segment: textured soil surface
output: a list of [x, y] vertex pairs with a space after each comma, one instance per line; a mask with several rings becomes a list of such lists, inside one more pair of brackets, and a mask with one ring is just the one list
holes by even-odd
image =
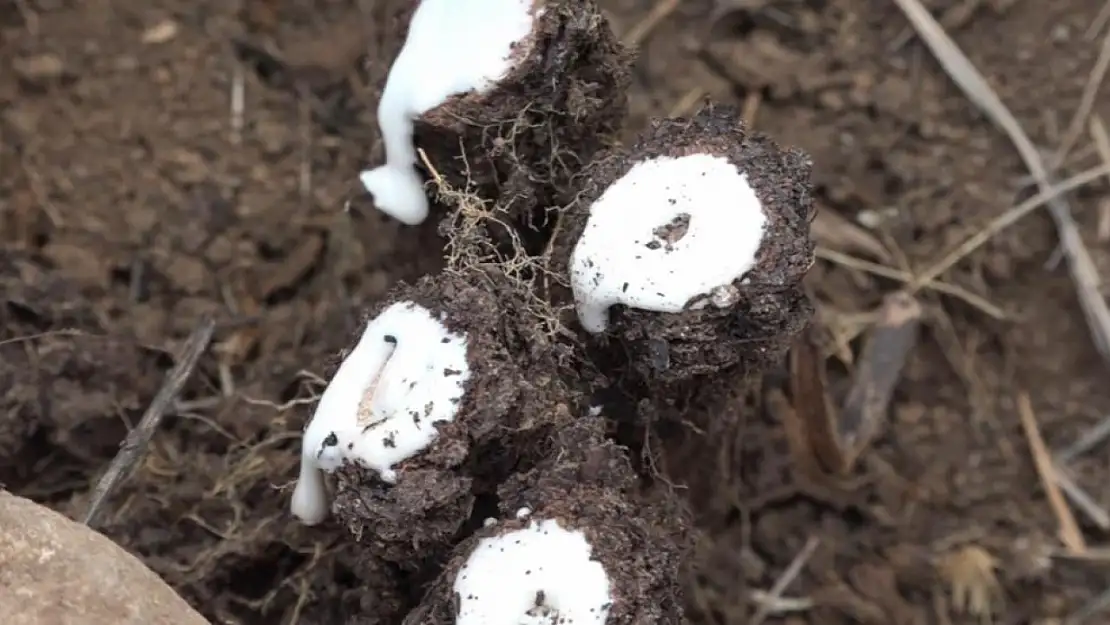
[[[347, 0], [148, 1], [0, 0], [0, 484], [79, 519], [93, 485], [155, 394], [184, 339], [207, 312], [217, 316], [217, 336], [135, 472], [108, 503], [102, 531], [148, 564], [214, 623], [337, 623], [356, 613], [374, 623], [370, 586], [379, 605], [414, 605], [418, 583], [398, 568], [360, 558], [341, 529], [303, 528], [287, 513], [302, 428], [337, 354], [396, 281], [413, 281], [441, 267], [443, 246], [434, 222], [408, 229], [368, 211], [356, 185], [359, 168], [382, 159], [373, 113], [390, 61], [400, 46], [396, 3]], [[888, 423], [845, 486], [802, 478], [780, 420], [741, 382], [686, 399], [663, 457], [671, 474], [684, 479], [703, 536], [685, 580], [694, 623], [932, 624], [980, 622], [991, 608], [995, 623], [1052, 623], [1076, 613], [1110, 584], [1104, 561], [1092, 554], [1110, 530], [1076, 509], [1089, 557], [1067, 557], [1019, 417], [1019, 395], [1027, 392], [1047, 446], [1062, 451], [1110, 411], [1105, 365], [1092, 344], [1065, 265], [1048, 265], [1058, 240], [1049, 217], [1036, 211], [994, 237], [918, 294], [925, 310], [923, 329], [891, 402]], [[833, 334], [830, 378], [836, 400], [881, 298], [1028, 195], [1024, 170], [1012, 147], [953, 86], [893, 2], [874, 0], [602, 0], [619, 38], [639, 48], [629, 102], [628, 138], [643, 130], [650, 116], [690, 115], [706, 96], [741, 108], [750, 127], [811, 155], [816, 191], [818, 260], [807, 279], [823, 325]], [[1050, 152], [1074, 142], [1060, 178], [1100, 164], [1086, 120], [1069, 132], [1105, 34], [1097, 0], [932, 0], [925, 3], [998, 91], [1037, 145]], [[1108, 183], [1098, 180], [1069, 197], [1097, 267], [1110, 272]], [[1110, 505], [1105, 445], [1069, 461], [1070, 475], [1100, 508]], [[778, 600], [770, 590], [799, 554], [808, 555]], [[1098, 94], [1090, 118], [1110, 120], [1110, 101]], [[689, 427], [713, 433], [708, 450]]]

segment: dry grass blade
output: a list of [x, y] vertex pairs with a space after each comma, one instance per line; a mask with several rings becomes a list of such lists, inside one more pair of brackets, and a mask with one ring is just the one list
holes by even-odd
[[145, 453], [166, 412], [170, 409], [210, 343], [215, 329], [215, 320], [206, 316], [192, 333], [184, 345], [175, 365], [167, 375], [165, 381], [136, 427], [129, 432], [119, 451], [93, 491], [89, 507], [83, 520], [86, 525], [94, 528], [103, 510], [104, 502], [128, 476]]
[[[1100, 280], [1090, 255], [1082, 241], [1077, 225], [1071, 215], [1070, 209], [1059, 195], [1054, 195], [1048, 172], [1038, 152], [1016, 119], [983, 77], [918, 0], [894, 0], [952, 80], [957, 84], [969, 99], [1006, 133], [1037, 182], [1040, 192], [1048, 196], [1047, 206], [1056, 224], [1061, 244], [1069, 261], [1069, 267], [1093, 338], [1103, 358], [1110, 361], [1110, 311], [1099, 290]], [[937, 276], [924, 276], [929, 280]]]
[[766, 605], [770, 615], [775, 615], [793, 612], [804, 612], [812, 609], [815, 603], [812, 599], [804, 598], [772, 597], [770, 593], [760, 590], [755, 590], [750, 593], [751, 600], [758, 605]]
[[857, 225], [837, 212], [827, 209], [821, 209], [816, 212], [816, 216], [811, 224], [811, 233], [815, 240], [821, 245], [843, 251], [867, 254], [882, 261], [891, 262], [891, 254], [879, 240], [865, 229]]
[[1078, 139], [1086, 122], [1090, 115], [1096, 97], [1105, 77], [1107, 71], [1110, 67], [1110, 31], [1104, 37], [1095, 64], [1084, 86], [1079, 105], [1068, 126], [1060, 145], [1052, 159], [1053, 167], [1059, 167], [1065, 160]]
[[1023, 392], [1018, 396], [1018, 407], [1021, 420], [1035, 465], [1049, 500], [1050, 505], [1058, 522], [1060, 539], [1071, 553], [1083, 553], [1086, 549], [1085, 541], [1076, 521], [1059, 488], [1054, 469], [1053, 463], [1039, 430], [1030, 400], [1027, 394]]
[[1100, 422], [1090, 428], [1078, 439], [1062, 451], [1055, 455], [1056, 461], [1061, 464], [1069, 464], [1077, 457], [1091, 450], [1110, 436], [1110, 415], [1103, 418]]
[[[1099, 116], [1095, 115], [1090, 117], [1089, 128], [1090, 134], [1097, 153], [1104, 164], [1110, 165], [1110, 136]], [[1110, 239], [1110, 201], [1104, 198], [1100, 205], [1097, 235], [1100, 243]]]
[[1094, 40], [1106, 25], [1110, 18], [1110, 1], [1104, 3], [1090, 25], [1084, 36], [1089, 40]]
[[1062, 181], [1045, 192], [1041, 192], [1027, 200], [1011, 208], [992, 220], [984, 227], [919, 274], [909, 285], [909, 291], [915, 292], [928, 285], [961, 260], [987, 242], [995, 235], [1019, 221], [1034, 210], [1047, 204], [1058, 196], [1086, 185], [1110, 174], [1110, 163], [1089, 169]]
[[1067, 468], [1062, 466], [1057, 462], [1053, 462], [1053, 470], [1054, 478], [1064, 494], [1071, 500], [1072, 504], [1086, 515], [1090, 521], [1105, 531], [1110, 529], [1110, 515], [1097, 503], [1095, 499], [1079, 486], [1075, 479]]
[[857, 258], [826, 248], [818, 247], [816, 251], [817, 257], [847, 267], [860, 270], [878, 276], [900, 281], [909, 285], [911, 293], [921, 288], [928, 288], [961, 300], [991, 317], [998, 320], [1005, 320], [1008, 316], [1001, 308], [982, 297], [963, 288], [955, 285], [942, 282], [934, 279], [918, 286], [920, 279], [907, 272]]

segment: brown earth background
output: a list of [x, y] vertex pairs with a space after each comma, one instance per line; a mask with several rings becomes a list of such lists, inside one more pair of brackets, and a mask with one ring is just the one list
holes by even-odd
[[[439, 267], [442, 247], [432, 224], [413, 230], [346, 206], [359, 196], [356, 173], [381, 153], [372, 111], [400, 38], [375, 28], [384, 3], [367, 0], [146, 0], [0, 0], [0, 484], [80, 519], [96, 480], [156, 392], [182, 342], [206, 312], [219, 319], [215, 341], [135, 472], [110, 501], [101, 530], [145, 561], [216, 623], [326, 623], [358, 598], [358, 586], [338, 533], [302, 528], [286, 513], [302, 425], [323, 384], [318, 375], [356, 329], [360, 313], [399, 279], [413, 279]], [[783, 623], [943, 624], [981, 621], [992, 607], [994, 623], [1058, 623], [1110, 586], [1102, 550], [1108, 529], [1079, 515], [1089, 552], [1065, 555], [1019, 419], [1017, 397], [1028, 392], [1047, 445], [1061, 450], [1110, 413], [1107, 371], [1089, 337], [1066, 266], [1048, 264], [1057, 243], [1052, 221], [1039, 210], [997, 235], [942, 277], [983, 300], [922, 290], [925, 326], [894, 397], [887, 430], [867, 454], [867, 474], [846, 501], [798, 482], [777, 421], [754, 409], [745, 422], [742, 448], [756, 451], [743, 479], [720, 481], [721, 518], [691, 574], [691, 599], [700, 623], [754, 623], [761, 604]], [[854, 337], [884, 295], [1030, 193], [1021, 162], [1008, 142], [950, 82], [892, 0], [733, 0], [669, 2], [602, 0], [616, 33], [639, 46], [628, 135], [653, 116], [689, 114], [707, 97], [742, 106], [749, 124], [813, 155], [821, 227], [815, 232], [822, 251], [809, 279], [827, 326]], [[1102, 0], [930, 0], [926, 5], [984, 74], [1039, 147], [1055, 151], [1078, 109], [1105, 35]], [[1098, 180], [1069, 197], [1098, 267], [1110, 271], [1110, 184]], [[1069, 464], [1075, 481], [1100, 505], [1110, 504], [1110, 455], [1098, 446]], [[1100, 163], [1086, 123], [1063, 169], [1070, 174]], [[815, 546], [781, 601], [768, 602], [766, 594], [805, 545]], [[849, 370], [855, 339], [829, 361]], [[1110, 120], [1109, 101], [1093, 101], [1091, 120]], [[17, 453], [3, 445], [16, 438], [31, 441]], [[241, 88], [241, 114], [231, 106]]]

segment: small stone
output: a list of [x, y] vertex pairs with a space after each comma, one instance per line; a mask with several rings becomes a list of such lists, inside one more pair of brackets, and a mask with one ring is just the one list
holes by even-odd
[[142, 43], [152, 45], [167, 43], [176, 37], [179, 31], [177, 23], [171, 20], [165, 20], [150, 28], [143, 32], [141, 39]]
[[25, 80], [33, 82], [45, 82], [58, 79], [65, 73], [65, 66], [63, 60], [57, 55], [46, 53], [17, 59], [14, 63], [14, 68], [19, 77]]

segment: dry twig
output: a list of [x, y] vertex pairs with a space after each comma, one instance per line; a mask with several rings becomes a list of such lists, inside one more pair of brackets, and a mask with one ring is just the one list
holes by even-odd
[[1110, 530], [1110, 515], [1084, 490], [1078, 484], [1068, 469], [1057, 461], [1053, 461], [1053, 476], [1063, 493], [1071, 500], [1072, 504], [1086, 515], [1096, 525], [1103, 530]]
[[820, 244], [846, 252], [857, 252], [867, 254], [881, 261], [888, 262], [892, 261], [892, 255], [878, 238], [865, 228], [843, 216], [839, 212], [820, 205], [810, 226], [813, 238]]
[[1084, 36], [1089, 40], [1094, 40], [1106, 25], [1108, 20], [1110, 20], [1110, 1], [1104, 3], [1090, 25]]
[[240, 145], [242, 140], [242, 134], [244, 126], [245, 96], [245, 71], [242, 63], [235, 61], [233, 65], [233, 73], [230, 97], [230, 140], [233, 145]]
[[1087, 170], [1062, 181], [1045, 192], [1041, 192], [1027, 200], [1011, 208], [992, 220], [982, 229], [973, 235], [939, 260], [933, 263], [925, 270], [919, 273], [909, 286], [910, 292], [916, 292], [948, 270], [965, 257], [986, 243], [996, 234], [1019, 221], [1034, 210], [1046, 204], [1061, 194], [1074, 190], [1110, 174], [1110, 164], [1105, 164]]
[[1069, 464], [1077, 457], [1089, 451], [1101, 443], [1110, 436], [1110, 416], [1107, 416], [1094, 426], [1089, 429], [1078, 439], [1062, 451], [1054, 455], [1057, 462], [1064, 465]]
[[1018, 408], [1033, 459], [1053, 512], [1058, 522], [1060, 539], [1071, 553], [1083, 553], [1086, 549], [1086, 544], [1078, 525], [1059, 488], [1051, 457], [1040, 433], [1029, 397], [1023, 391], [1018, 397]]
[[[1104, 359], [1110, 361], [1110, 310], [1100, 292], [1100, 279], [1069, 208], [1061, 196], [1054, 194], [1047, 169], [1040, 155], [1016, 119], [983, 77], [918, 0], [894, 0], [909, 20], [948, 75], [974, 104], [982, 110], [1009, 138], [1035, 179], [1042, 194], [1048, 196], [1047, 207], [1056, 224], [1061, 244], [1069, 261], [1069, 267], [1093, 338]], [[929, 280], [937, 276], [925, 276]]]
[[749, 622], [749, 625], [760, 625], [770, 614], [773, 608], [791, 583], [795, 580], [818, 546], [820, 542], [818, 538], [811, 536], [803, 547], [776, 581], [769, 592], [763, 596], [764, 601], [760, 602], [759, 607]]
[[815, 603], [812, 599], [804, 597], [800, 598], [778, 597], [772, 597], [768, 592], [760, 590], [753, 590], [750, 594], [751, 601], [761, 606], [766, 605], [770, 615], [775, 615], [793, 612], [804, 612], [812, 609]]
[[1104, 37], [1094, 67], [1090, 73], [1084, 87], [1079, 105], [1068, 126], [1063, 138], [1051, 162], [1055, 168], [1060, 167], [1065, 160], [1081, 134], [1082, 129], [1089, 117], [1096, 97], [1105, 77], [1107, 71], [1110, 67], [1110, 31]]
[[843, 470], [847, 471], [884, 426], [888, 407], [904, 366], [916, 343], [918, 326], [922, 315], [921, 305], [911, 296], [903, 292], [893, 292], [884, 298], [877, 323], [872, 327], [860, 356], [850, 391], [843, 404], [837, 429], [838, 443], [846, 463]]
[[[1089, 129], [1091, 137], [1097, 153], [1104, 164], [1110, 164], [1110, 136], [1100, 118], [1096, 115], [1090, 118]], [[1100, 206], [1097, 235], [1099, 241], [1105, 241], [1110, 238], [1110, 202], [1104, 199]]]
[[[921, 280], [910, 273], [848, 255], [823, 247], [818, 247], [816, 251], [817, 257], [843, 266], [860, 270], [878, 276], [900, 281], [915, 287]], [[968, 290], [958, 286], [934, 279], [916, 288], [910, 288], [911, 292], [925, 287], [961, 300], [991, 317], [998, 320], [1005, 320], [1008, 316], [1001, 308], [982, 297]]]
[[129, 432], [119, 451], [93, 491], [88, 509], [83, 521], [88, 526], [95, 527], [102, 513], [105, 501], [129, 475], [142, 457], [167, 411], [172, 408], [177, 397], [210, 343], [215, 329], [215, 319], [205, 316], [184, 344], [177, 362], [167, 375], [165, 381], [135, 428]]
[[677, 9], [681, 0], [658, 0], [645, 17], [630, 29], [621, 40], [624, 44], [631, 47], [640, 45], [655, 28], [666, 18]]
[[667, 118], [676, 118], [685, 117], [691, 113], [697, 106], [705, 100], [708, 94], [701, 86], [690, 89], [668, 110]]

